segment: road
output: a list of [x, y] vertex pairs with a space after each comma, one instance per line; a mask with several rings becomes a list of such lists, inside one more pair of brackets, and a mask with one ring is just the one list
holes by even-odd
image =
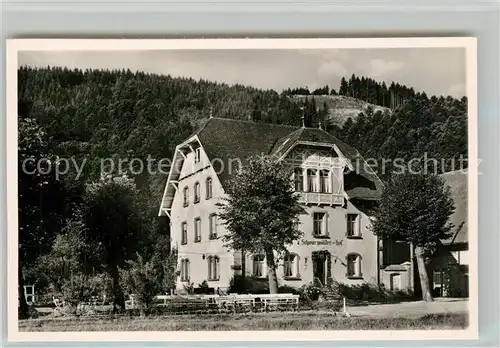
[[404, 317], [408, 318], [415, 317], [419, 317], [428, 314], [457, 313], [464, 313], [468, 312], [469, 303], [467, 299], [436, 298], [434, 302], [428, 303], [422, 301], [404, 302], [393, 304], [382, 304], [361, 306], [347, 307], [347, 312], [353, 316], [385, 317], [388, 318]]

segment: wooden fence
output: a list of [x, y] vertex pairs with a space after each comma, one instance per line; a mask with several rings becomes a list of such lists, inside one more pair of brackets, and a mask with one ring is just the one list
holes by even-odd
[[[294, 311], [299, 309], [299, 295], [291, 294], [269, 294], [255, 295], [250, 294], [246, 295], [194, 295], [180, 296], [162, 295], [156, 296], [157, 307], [163, 308], [168, 312], [181, 314], [218, 313], [262, 312], [271, 311]], [[126, 303], [126, 309], [137, 309], [137, 302], [133, 294]]]

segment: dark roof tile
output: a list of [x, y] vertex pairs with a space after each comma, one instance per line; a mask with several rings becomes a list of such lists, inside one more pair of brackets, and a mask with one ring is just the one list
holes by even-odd
[[321, 142], [336, 145], [339, 149], [355, 168], [357, 174], [348, 174], [357, 177], [353, 186], [346, 185], [346, 192], [350, 198], [376, 200], [380, 198], [382, 187], [382, 183], [379, 178], [368, 170], [366, 163], [358, 151], [321, 129], [290, 126], [220, 118], [210, 118], [196, 132], [208, 156], [214, 165], [214, 169], [218, 171], [222, 186], [226, 185], [235, 168], [230, 164], [239, 161], [243, 164], [252, 155], [280, 155], [284, 153], [298, 141]]

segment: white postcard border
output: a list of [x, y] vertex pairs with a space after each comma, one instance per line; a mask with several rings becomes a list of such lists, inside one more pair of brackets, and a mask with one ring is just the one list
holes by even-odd
[[[478, 183], [477, 122], [477, 40], [473, 37], [425, 37], [409, 38], [400, 38], [304, 39], [128, 39], [15, 39], [6, 41], [6, 95], [7, 109], [6, 126], [7, 162], [7, 217], [7, 264], [8, 340], [13, 342], [66, 341], [115, 341], [119, 342], [130, 341], [138, 342], [155, 341], [300, 341], [357, 340], [443, 340], [478, 339], [478, 220]], [[19, 51], [72, 51], [161, 50], [264, 49], [274, 50], [289, 49], [322, 49], [417, 48], [453, 47], [464, 48], [466, 53], [466, 74], [468, 105], [469, 135], [468, 217], [469, 239], [469, 250], [472, 262], [469, 266], [470, 295], [469, 300], [469, 328], [462, 330], [440, 330], [334, 331], [258, 331], [258, 335], [252, 335], [252, 331], [192, 331], [160, 332], [156, 331], [138, 332], [22, 332], [18, 331], [17, 306], [18, 249], [17, 182], [17, 150], [17, 60]]]

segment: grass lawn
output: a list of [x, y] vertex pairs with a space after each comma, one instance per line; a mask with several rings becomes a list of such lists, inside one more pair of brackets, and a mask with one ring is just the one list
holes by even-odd
[[260, 313], [225, 315], [196, 316], [191, 315], [145, 318], [94, 319], [90, 318], [72, 319], [37, 319], [20, 321], [19, 327], [20, 331], [200, 331], [234, 331], [257, 330], [382, 330], [405, 329], [426, 330], [463, 329], [468, 326], [468, 313], [431, 314], [410, 318], [351, 317], [335, 316], [331, 313], [305, 312], [290, 312], [288, 313]]

